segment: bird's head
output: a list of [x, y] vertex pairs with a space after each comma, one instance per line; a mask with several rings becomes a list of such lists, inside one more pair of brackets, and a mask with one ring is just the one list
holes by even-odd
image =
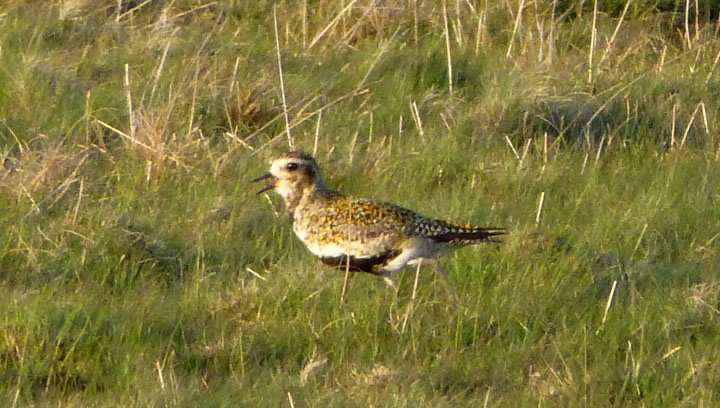
[[318, 164], [312, 156], [306, 153], [297, 151], [291, 151], [273, 160], [269, 172], [253, 180], [254, 183], [263, 180], [268, 181], [265, 187], [258, 192], [259, 194], [268, 190], [273, 189], [287, 201], [295, 197], [299, 197], [305, 192], [319, 187], [324, 189], [324, 185], [320, 174]]

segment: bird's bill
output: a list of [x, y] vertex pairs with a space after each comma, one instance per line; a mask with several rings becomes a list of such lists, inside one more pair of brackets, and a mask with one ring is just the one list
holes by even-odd
[[258, 195], [267, 191], [275, 188], [275, 180], [274, 176], [270, 173], [267, 173], [263, 175], [252, 180], [253, 183], [260, 181], [265, 180], [271, 179], [261, 190], [256, 193]]

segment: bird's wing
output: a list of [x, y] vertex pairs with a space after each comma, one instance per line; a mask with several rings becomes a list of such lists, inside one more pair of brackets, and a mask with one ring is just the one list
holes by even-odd
[[307, 228], [318, 232], [322, 231], [323, 248], [313, 248], [312, 243], [306, 241], [311, 250], [319, 256], [338, 256], [347, 255], [358, 258], [378, 258], [384, 261], [398, 249], [406, 238], [405, 229], [406, 223], [405, 216], [399, 207], [386, 203], [354, 199], [348, 196], [337, 195], [327, 198], [331, 202], [324, 203], [313, 209], [311, 219]]

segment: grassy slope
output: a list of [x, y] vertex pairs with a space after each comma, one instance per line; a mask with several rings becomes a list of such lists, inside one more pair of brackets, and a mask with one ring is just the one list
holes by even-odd
[[[272, 154], [286, 149], [271, 2], [150, 2], [135, 10], [117, 10], [117, 1], [57, 1], [45, 8], [32, 1], [13, 0], [0, 6], [0, 290], [0, 405], [45, 406], [369, 406], [589, 405], [706, 406], [717, 404], [720, 283], [717, 278], [720, 174], [715, 136], [718, 128], [717, 10], [672, 11], [672, 2], [634, 1], [621, 21], [623, 2], [599, 1], [591, 78], [588, 82], [593, 20], [592, 8], [527, 2], [518, 20], [518, 2], [452, 2], [447, 9], [454, 89], [450, 95], [442, 2], [421, 1], [369, 9], [365, 0], [339, 16], [344, 3], [325, 0], [279, 4], [277, 16], [289, 117], [297, 146], [317, 153], [330, 184], [359, 195], [395, 201], [427, 214], [469, 222], [508, 226], [513, 232], [502, 247], [465, 248], [444, 260], [450, 285], [458, 299], [454, 303], [431, 270], [422, 270], [417, 297], [412, 300], [413, 271], [401, 272], [399, 297], [372, 276], [355, 276], [341, 305], [342, 274], [318, 264], [292, 235], [277, 196], [255, 197], [247, 181], [262, 172]], [[412, 119], [411, 103], [416, 102], [423, 130]]]

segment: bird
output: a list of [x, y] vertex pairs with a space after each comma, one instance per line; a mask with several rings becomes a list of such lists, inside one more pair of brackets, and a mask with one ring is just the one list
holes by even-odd
[[337, 268], [358, 272], [365, 272], [383, 277], [389, 285], [398, 290], [391, 274], [407, 266], [427, 264], [435, 267], [440, 276], [446, 281], [438, 258], [464, 246], [486, 242], [502, 242], [498, 237], [507, 233], [506, 228], [472, 226], [428, 217], [392, 203], [359, 198], [328, 188], [321, 175], [319, 165], [310, 154], [300, 151], [289, 151], [272, 160], [269, 172], [252, 180], [253, 184], [265, 180], [265, 185], [257, 194], [273, 190], [282, 197], [293, 231], [309, 250], [324, 263]]

